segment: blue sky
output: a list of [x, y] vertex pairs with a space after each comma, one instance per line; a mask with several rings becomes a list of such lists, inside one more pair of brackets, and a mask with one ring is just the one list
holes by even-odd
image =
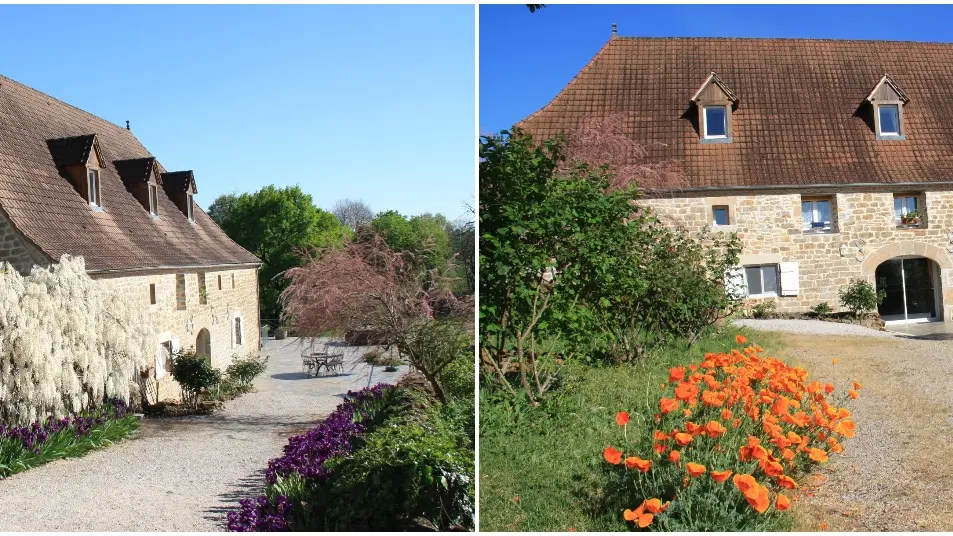
[[506, 129], [548, 103], [591, 59], [610, 37], [612, 23], [617, 22], [619, 35], [657, 37], [784, 37], [898, 40], [953, 42], [953, 27], [949, 24], [953, 11], [953, 6], [773, 5], [606, 5], [597, 6], [551, 5], [532, 14], [521, 5], [484, 5], [480, 7], [480, 133], [487, 133]]
[[302, 186], [325, 209], [341, 198], [364, 199], [376, 211], [394, 209], [408, 215], [438, 211], [453, 219], [465, 213], [464, 203], [474, 203], [474, 7], [462, 6], [0, 6], [0, 73], [119, 125], [130, 119], [133, 132], [168, 170], [194, 169], [199, 192], [196, 200], [205, 208], [221, 193], [254, 191], [267, 184]]

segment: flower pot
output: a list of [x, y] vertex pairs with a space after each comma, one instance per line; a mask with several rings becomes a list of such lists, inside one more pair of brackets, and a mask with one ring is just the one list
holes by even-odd
[[275, 330], [275, 339], [278, 340], [282, 340], [286, 338], [288, 333], [286, 329], [280, 328]]
[[398, 370], [397, 367], [393, 366], [387, 366], [384, 368], [384, 372], [395, 372]]

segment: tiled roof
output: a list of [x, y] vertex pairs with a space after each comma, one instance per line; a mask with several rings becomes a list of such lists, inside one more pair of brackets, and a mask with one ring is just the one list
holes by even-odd
[[[83, 255], [89, 271], [120, 270], [258, 263], [258, 259], [227, 237], [205, 212], [195, 206], [193, 225], [167, 195], [158, 195], [159, 217], [155, 220], [123, 184], [114, 162], [126, 160], [148, 159], [153, 157], [129, 131], [0, 75], [0, 206], [21, 233], [51, 259], [58, 259], [62, 254]], [[92, 134], [99, 146], [103, 167], [100, 174], [100, 187], [103, 211], [94, 211], [56, 166], [85, 161], [92, 144]]]
[[[704, 188], [940, 182], [953, 180], [953, 44], [904, 42], [791, 39], [697, 38], [637, 38], [613, 37], [590, 62], [547, 106], [518, 124], [539, 138], [572, 129], [592, 117], [623, 116], [628, 136], [647, 147], [650, 160], [677, 160], [685, 171], [691, 188]], [[739, 98], [733, 114], [733, 143], [699, 144], [697, 112], [689, 100], [712, 72]], [[886, 72], [893, 87], [902, 87], [902, 95], [910, 100], [902, 110], [906, 140], [877, 141], [865, 99]]]

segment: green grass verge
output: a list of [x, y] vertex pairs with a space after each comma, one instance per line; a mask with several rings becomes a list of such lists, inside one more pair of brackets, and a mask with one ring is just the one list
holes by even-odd
[[[572, 528], [578, 531], [622, 531], [628, 529], [618, 512], [599, 512], [595, 506], [604, 483], [601, 452], [619, 433], [613, 417], [621, 409], [656, 405], [661, 383], [667, 382], [670, 367], [696, 362], [707, 352], [725, 351], [735, 347], [734, 336], [741, 331], [770, 352], [779, 349], [779, 339], [771, 334], [743, 329], [729, 329], [725, 333], [708, 338], [691, 347], [678, 345], [660, 350], [639, 364], [596, 367], [573, 365], [564, 368], [562, 385], [537, 408], [512, 403], [511, 398], [481, 388], [480, 419], [480, 494], [480, 531], [565, 531]], [[646, 422], [652, 415], [632, 415], [633, 424]]]

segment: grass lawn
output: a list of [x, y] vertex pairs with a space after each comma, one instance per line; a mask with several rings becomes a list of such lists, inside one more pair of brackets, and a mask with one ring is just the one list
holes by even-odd
[[778, 350], [780, 339], [772, 334], [732, 328], [722, 334], [702, 341], [694, 347], [674, 347], [659, 351], [650, 358], [633, 365], [590, 367], [579, 365], [567, 366], [562, 373], [562, 386], [550, 393], [541, 407], [533, 409], [524, 404], [514, 408], [504, 397], [484, 389], [481, 393], [480, 414], [480, 531], [491, 531], [616, 531], [629, 530], [618, 511], [604, 512], [599, 508], [603, 467], [602, 450], [619, 436], [620, 430], [614, 419], [617, 411], [627, 410], [633, 413], [628, 433], [651, 428], [643, 425], [657, 407], [661, 384], [667, 381], [669, 367], [700, 361], [705, 353], [735, 349], [734, 335], [741, 332], [770, 352]]

